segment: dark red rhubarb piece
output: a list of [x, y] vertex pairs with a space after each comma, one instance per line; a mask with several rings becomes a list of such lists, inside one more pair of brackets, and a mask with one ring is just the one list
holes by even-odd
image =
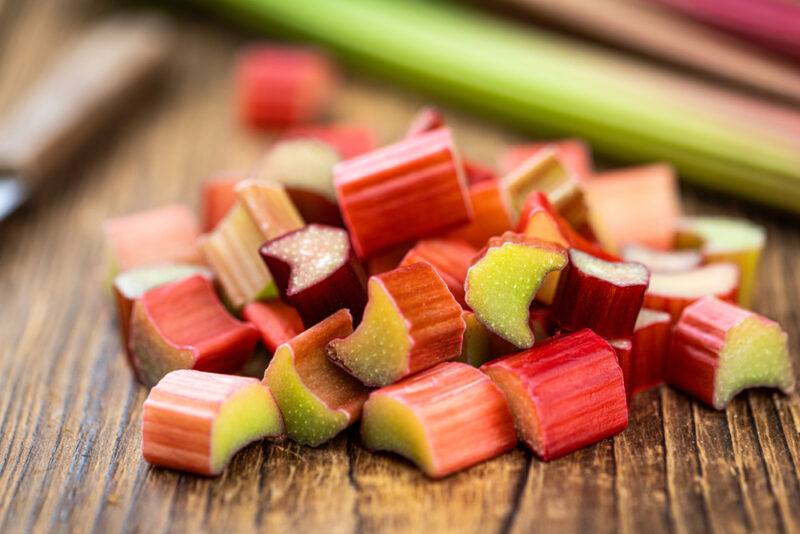
[[519, 437], [544, 460], [551, 460], [621, 432], [628, 424], [628, 415], [623, 376], [614, 350], [608, 342], [587, 328], [574, 333], [553, 338], [531, 349], [490, 362], [480, 368], [502, 389], [511, 409]]
[[356, 322], [360, 321], [367, 300], [365, 275], [351, 249], [347, 232], [340, 228], [311, 224], [265, 243], [260, 249], [260, 253], [284, 300], [295, 308], [306, 326], [312, 326], [342, 308], [349, 309]]
[[649, 280], [649, 271], [642, 264], [623, 262], [608, 262], [572, 248], [569, 252], [569, 264], [561, 274], [552, 309], [554, 317], [561, 326], [568, 330], [577, 330], [581, 328], [590, 328], [600, 335], [609, 339], [628, 338], [633, 334], [635, 322], [643, 303]]

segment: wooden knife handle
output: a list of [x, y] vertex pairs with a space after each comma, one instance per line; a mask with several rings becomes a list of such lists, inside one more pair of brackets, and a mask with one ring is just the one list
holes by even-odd
[[21, 177], [29, 188], [35, 187], [41, 179], [59, 168], [79, 146], [114, 118], [115, 113], [126, 107], [128, 103], [154, 76], [166, 62], [169, 50], [169, 30], [166, 21], [156, 15], [138, 15], [114, 16], [95, 26], [70, 50], [56, 62], [0, 124], [0, 173], [7, 171]]

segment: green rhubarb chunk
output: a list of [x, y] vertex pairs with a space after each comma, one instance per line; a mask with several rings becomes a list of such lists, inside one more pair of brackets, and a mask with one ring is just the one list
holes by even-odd
[[754, 387], [776, 387], [788, 393], [794, 389], [795, 383], [791, 360], [788, 350], [786, 335], [777, 323], [768, 322], [757, 316], [751, 316], [729, 330], [725, 337], [725, 344], [719, 355], [719, 362], [715, 379], [714, 406], [721, 410], [739, 391]]
[[386, 385], [407, 374], [409, 367], [409, 356], [411, 345], [408, 324], [390, 296], [379, 282], [372, 279], [368, 282], [368, 300], [361, 323], [353, 334], [344, 339], [335, 340], [330, 345], [329, 356], [365, 384], [370, 385]]
[[213, 425], [211, 464], [213, 473], [221, 472], [231, 457], [246, 445], [263, 437], [278, 435], [282, 432], [283, 424], [279, 410], [269, 391], [259, 383], [251, 386], [243, 387], [223, 403]]
[[347, 412], [339, 409], [331, 409], [305, 385], [295, 367], [293, 351], [285, 344], [278, 348], [265, 374], [265, 380], [276, 399], [284, 419], [288, 437], [303, 445], [316, 446], [329, 440], [351, 424], [351, 419]]
[[367, 449], [392, 451], [410, 460], [424, 472], [429, 473], [433, 472], [433, 457], [423, 424], [412, 410], [400, 401], [385, 395], [375, 395], [365, 404], [361, 432], [362, 440]]
[[529, 324], [529, 309], [533, 298], [548, 273], [561, 270], [566, 266], [567, 260], [564, 250], [526, 243], [506, 242], [499, 246], [490, 247], [481, 259], [476, 262], [468, 271], [466, 285], [466, 301], [477, 317], [489, 330], [520, 348], [530, 348], [534, 342], [534, 336]]

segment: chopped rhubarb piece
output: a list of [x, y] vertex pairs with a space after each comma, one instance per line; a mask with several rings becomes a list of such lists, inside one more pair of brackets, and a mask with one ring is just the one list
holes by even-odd
[[448, 129], [444, 128], [423, 134], [351, 159], [340, 162], [334, 169], [334, 181], [343, 217], [359, 257], [363, 258], [403, 243], [431, 236], [470, 220], [472, 216], [463, 170]]
[[631, 360], [633, 344], [631, 339], [612, 339], [608, 341], [614, 350], [616, 354], [618, 362], [622, 371], [627, 397], [631, 397], [631, 393], [629, 385], [629, 380], [631, 380], [632, 362]]
[[334, 148], [339, 154], [341, 159], [348, 159], [369, 152], [375, 148], [376, 142], [372, 131], [367, 126], [357, 125], [339, 124], [328, 126], [300, 125], [291, 128], [283, 133], [282, 138], [287, 139], [304, 138], [317, 140], [325, 143]]
[[552, 309], [554, 318], [563, 328], [573, 331], [583, 328], [590, 328], [599, 335], [609, 339], [620, 338], [629, 338], [633, 333], [635, 322], [643, 303], [650, 276], [647, 268], [640, 264], [627, 262], [608, 262], [575, 249], [569, 249], [569, 264], [561, 274], [558, 288]]
[[632, 340], [633, 344], [630, 356], [630, 364], [627, 371], [623, 366], [626, 382], [626, 387], [631, 395], [662, 384], [665, 378], [667, 355], [672, 325], [671, 316], [667, 313], [644, 308], [640, 312], [637, 319]]
[[169, 373], [151, 390], [143, 406], [142, 425], [142, 452], [145, 460], [154, 465], [211, 476], [220, 474], [234, 454], [250, 443], [267, 437], [280, 436], [283, 431], [283, 423], [277, 406], [268, 388], [255, 378], [225, 375], [191, 370], [177, 370]]
[[444, 119], [439, 109], [431, 106], [426, 106], [419, 110], [412, 120], [404, 138], [409, 138], [438, 129], [445, 125]]
[[694, 244], [698, 245], [706, 262], [711, 263], [728, 262], [736, 264], [740, 271], [738, 302], [741, 306], [747, 307], [751, 305], [758, 270], [759, 260], [766, 241], [766, 233], [764, 228], [743, 219], [723, 217], [685, 217], [678, 222], [677, 243], [679, 247]]
[[303, 218], [307, 222], [325, 224], [335, 226], [343, 226], [337, 203], [331, 170], [340, 159], [336, 150], [323, 142], [309, 139], [293, 139], [276, 142], [264, 157], [256, 173], [257, 178], [282, 184]]
[[413, 246], [407, 243], [391, 249], [374, 255], [367, 259], [365, 264], [369, 275], [371, 276], [383, 273], [397, 268], [404, 257]]
[[369, 391], [365, 386], [329, 361], [325, 352], [327, 344], [334, 339], [349, 336], [352, 332], [352, 318], [348, 310], [340, 310], [277, 348], [264, 376], [264, 381], [269, 387], [282, 413], [288, 437], [304, 445], [317, 446], [331, 439], [358, 419]]
[[237, 184], [242, 180], [242, 176], [218, 176], [206, 181], [203, 185], [201, 195], [203, 232], [211, 232], [236, 203], [236, 195], [235, 191]]
[[274, 353], [278, 346], [288, 341], [304, 331], [304, 326], [301, 318], [295, 309], [279, 300], [274, 300], [267, 302], [253, 302], [244, 306], [242, 313], [245, 320], [252, 324], [259, 330], [263, 344], [270, 352]]
[[276, 285], [258, 253], [259, 247], [266, 241], [303, 226], [303, 221], [283, 187], [275, 183], [263, 183], [247, 180], [237, 186], [237, 203], [214, 231], [201, 241], [202, 249], [210, 266], [215, 273], [231, 306], [237, 309], [253, 300], [275, 298], [278, 293]]
[[605, 172], [584, 184], [590, 211], [590, 219], [593, 230], [603, 248], [617, 254], [625, 245], [636, 244], [660, 250], [667, 250], [672, 246], [676, 221], [680, 215], [677, 181], [674, 170], [667, 165], [659, 164]]
[[465, 307], [464, 292], [464, 285], [467, 271], [477, 252], [475, 248], [466, 242], [447, 239], [430, 239], [419, 241], [403, 258], [400, 265], [407, 265], [421, 261], [426, 261], [432, 266], [445, 282], [453, 295], [461, 305]]
[[461, 355], [458, 360], [477, 368], [491, 358], [490, 345], [491, 334], [476, 317], [473, 311], [464, 311], [462, 316], [466, 326], [463, 339]]
[[544, 460], [551, 460], [621, 432], [628, 424], [628, 415], [623, 377], [614, 349], [603, 339], [587, 328], [574, 333], [553, 338], [534, 348], [490, 362], [481, 368], [503, 391], [511, 409], [519, 437]]
[[547, 274], [564, 268], [567, 263], [567, 255], [563, 248], [554, 244], [506, 231], [502, 236], [490, 239], [468, 271], [465, 286], [465, 300], [481, 322], [492, 332], [521, 348], [533, 346], [534, 337], [529, 324], [529, 311], [533, 298]]
[[464, 168], [468, 184], [472, 185], [480, 182], [489, 181], [496, 181], [496, 172], [491, 168], [471, 160], [465, 159], [464, 164]]
[[240, 117], [245, 124], [254, 128], [280, 127], [312, 120], [322, 113], [330, 101], [336, 84], [336, 73], [331, 61], [322, 52], [308, 48], [281, 46], [259, 45], [246, 50], [238, 58], [236, 70], [237, 95]]
[[693, 302], [707, 296], [714, 296], [723, 300], [736, 301], [739, 284], [739, 270], [736, 265], [729, 263], [717, 263], [696, 268], [691, 270], [671, 273], [652, 273], [650, 280], [650, 284], [645, 295], [644, 307], [669, 313], [673, 323], [677, 322], [684, 309]]
[[210, 281], [202, 275], [196, 275], [149, 290], [134, 304], [131, 317], [129, 348], [137, 376], [145, 385], [152, 386], [170, 371], [181, 369], [193, 369], [217, 372], [236, 372], [249, 358], [258, 339], [258, 331], [252, 325], [240, 322], [230, 315], [219, 300]]
[[501, 172], [505, 173], [510, 171], [526, 160], [545, 149], [554, 148], [558, 157], [563, 163], [579, 181], [586, 181], [593, 173], [593, 167], [592, 158], [589, 146], [584, 142], [578, 139], [567, 139], [562, 141], [542, 142], [510, 146], [504, 154], [500, 163]]
[[201, 266], [176, 264], [140, 267], [127, 271], [116, 276], [113, 283], [113, 290], [117, 306], [118, 319], [123, 345], [127, 351], [129, 335], [130, 318], [134, 301], [139, 298], [146, 292], [156, 287], [198, 274], [212, 280], [213, 276], [211, 272]]
[[[529, 325], [534, 336], [534, 346], [540, 344], [557, 333], [558, 331], [557, 325], [553, 319], [550, 307], [537, 307], [535, 304], [530, 310], [530, 314]], [[518, 352], [520, 348], [491, 332], [489, 341], [490, 345], [489, 351], [491, 358], [495, 358]]]
[[367, 300], [365, 275], [351, 249], [347, 233], [344, 229], [312, 224], [267, 242], [260, 249], [260, 254], [274, 278], [282, 297], [297, 310], [305, 325], [312, 326], [342, 308], [349, 309], [356, 321], [360, 321]]
[[328, 347], [328, 357], [368, 386], [385, 386], [411, 374], [421, 371], [444, 361], [457, 358], [461, 352], [465, 324], [462, 318], [462, 309], [447, 288], [445, 283], [428, 263], [414, 263], [370, 278], [368, 285], [369, 298], [362, 321], [353, 334], [343, 339], [332, 341]]
[[410, 460], [429, 477], [439, 478], [495, 457], [514, 448], [517, 442], [513, 421], [506, 402], [498, 388], [480, 371], [463, 363], [447, 362], [390, 386], [372, 392], [364, 407], [361, 433], [364, 444], [368, 449], [392, 451]]
[[110, 262], [112, 275], [142, 266], [175, 263], [204, 264], [196, 242], [201, 232], [195, 216], [188, 207], [176, 204], [106, 220], [103, 225]]
[[702, 254], [698, 251], [694, 250], [671, 250], [667, 251], [655, 250], [639, 245], [628, 245], [623, 248], [621, 252], [622, 258], [626, 261], [640, 263], [644, 265], [652, 272], [674, 272], [690, 270], [699, 267], [703, 260]]
[[[529, 194], [524, 205], [516, 231], [529, 237], [551, 242], [566, 248], [572, 247], [609, 261], [616, 261], [618, 258], [605, 252], [597, 245], [591, 242], [575, 231], [572, 227], [555, 209], [550, 203], [543, 192], [535, 191]], [[546, 277], [536, 295], [536, 301], [549, 305], [553, 303], [560, 276], [560, 272], [553, 272]]]
[[457, 239], [465, 241], [477, 248], [482, 248], [490, 238], [512, 229], [511, 211], [496, 181], [487, 180], [469, 186], [469, 196], [473, 211], [473, 216], [470, 222], [449, 232], [445, 236], [450, 239]]
[[708, 296], [686, 307], [673, 331], [667, 367], [667, 382], [685, 391], [718, 410], [722, 410], [736, 394], [746, 389], [756, 387], [768, 387], [777, 388], [788, 394], [794, 390], [795, 382], [792, 362], [788, 349], [787, 335], [776, 322], [727, 302]]
[[549, 201], [570, 224], [577, 228], [582, 227], [587, 221], [587, 208], [582, 188], [558, 158], [556, 150], [552, 148], [548, 148], [539, 152], [521, 163], [500, 179], [500, 186], [509, 200], [510, 205], [516, 218], [518, 218], [528, 196], [532, 191], [540, 191], [546, 194]]

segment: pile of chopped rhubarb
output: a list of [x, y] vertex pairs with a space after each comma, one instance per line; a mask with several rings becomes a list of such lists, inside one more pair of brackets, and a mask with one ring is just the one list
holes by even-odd
[[741, 391], [758, 386], [792, 392], [796, 376], [785, 333], [778, 324], [750, 310], [765, 233], [759, 226], [736, 218], [683, 216], [674, 171], [666, 163], [595, 173], [587, 144], [575, 139], [510, 146], [496, 169], [461, 154], [440, 110], [427, 106], [414, 117], [403, 137], [380, 147], [368, 127], [312, 124], [335, 96], [336, 70], [327, 57], [312, 49], [264, 46], [249, 49], [240, 58], [237, 71], [239, 115], [250, 128], [281, 128], [282, 134], [247, 174], [219, 173], [201, 187], [201, 220], [186, 206], [172, 205], [110, 219], [104, 227], [122, 342], [134, 377], [151, 390], [142, 410], [142, 452], [151, 464], [207, 475], [220, 474], [236, 451], [260, 439], [288, 439], [316, 448], [356, 424], [365, 448], [401, 454], [431, 478], [443, 477], [524, 445], [546, 462], [625, 431], [634, 396], [665, 383], [720, 411]]

